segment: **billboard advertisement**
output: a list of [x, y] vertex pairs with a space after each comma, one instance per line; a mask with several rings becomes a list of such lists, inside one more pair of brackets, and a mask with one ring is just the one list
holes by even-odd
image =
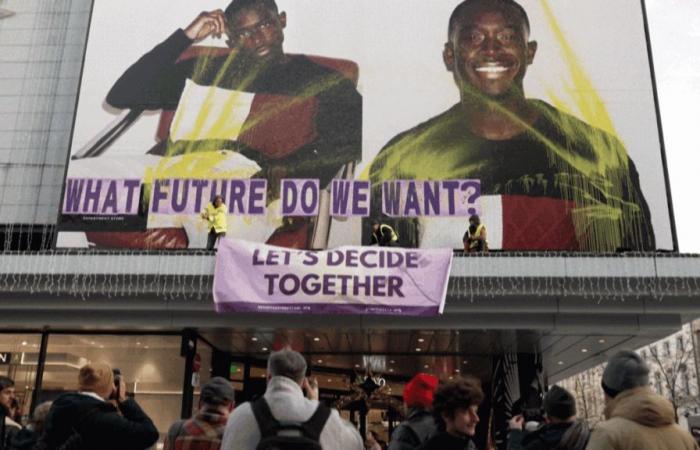
[[[478, 215], [490, 250], [594, 251], [673, 249], [673, 235], [641, 1], [637, 0], [555, 2], [548, 0], [384, 1], [293, 0], [154, 0], [94, 1], [59, 223], [58, 247], [135, 248], [205, 248], [219, 231], [230, 238], [310, 250], [369, 243], [373, 220], [391, 227], [397, 247], [462, 248], [469, 217]], [[219, 194], [226, 224], [213, 225], [214, 197]]]

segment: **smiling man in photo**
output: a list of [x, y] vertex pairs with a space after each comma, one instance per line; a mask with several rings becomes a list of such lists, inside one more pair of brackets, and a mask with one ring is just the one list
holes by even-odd
[[[379, 215], [382, 181], [401, 179], [432, 180], [459, 179], [476, 179], [481, 181], [482, 204], [498, 210], [503, 239], [501, 248], [505, 250], [534, 250], [613, 251], [621, 249], [652, 250], [655, 245], [649, 210], [640, 188], [637, 170], [622, 144], [615, 136], [596, 128], [540, 100], [526, 98], [523, 83], [528, 66], [535, 61], [538, 43], [530, 40], [530, 24], [526, 11], [514, 0], [465, 0], [456, 7], [449, 20], [448, 37], [443, 50], [443, 60], [459, 91], [460, 101], [448, 110], [393, 138], [373, 161], [370, 172], [373, 188], [373, 207]], [[432, 219], [414, 218], [395, 220], [399, 235], [404, 236], [403, 246], [431, 246], [423, 237]], [[460, 239], [455, 230], [455, 244]]]

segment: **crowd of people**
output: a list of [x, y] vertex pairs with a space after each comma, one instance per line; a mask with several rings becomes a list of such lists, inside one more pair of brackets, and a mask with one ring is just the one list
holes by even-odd
[[[478, 450], [474, 437], [480, 421], [479, 408], [485, 396], [478, 380], [469, 376], [441, 383], [435, 376], [419, 373], [406, 384], [403, 395], [407, 413], [405, 419], [393, 432], [387, 446], [371, 430], [364, 441], [355, 426], [341, 417], [338, 411], [319, 401], [318, 383], [306, 376], [307, 365], [304, 356], [289, 348], [271, 353], [267, 367], [267, 389], [262, 397], [236, 406], [234, 385], [222, 377], [215, 377], [201, 387], [198, 410], [192, 418], [175, 422], [166, 434], [163, 444], [164, 450], [363, 450]], [[508, 450], [696, 450], [700, 448], [691, 435], [675, 423], [673, 405], [649, 389], [649, 369], [639, 355], [630, 351], [620, 351], [609, 360], [602, 378], [602, 388], [606, 399], [605, 420], [590, 431], [585, 421], [578, 419], [575, 398], [560, 386], [552, 386], [543, 397], [543, 420], [537, 423], [519, 413], [509, 420]], [[28, 425], [24, 427], [12, 416], [15, 400], [13, 380], [0, 375], [0, 450], [133, 450], [154, 448], [160, 436], [153, 422], [126, 391], [126, 386], [119, 373], [105, 363], [90, 363], [79, 370], [77, 391], [62, 394], [52, 402], [46, 402], [37, 406]]]

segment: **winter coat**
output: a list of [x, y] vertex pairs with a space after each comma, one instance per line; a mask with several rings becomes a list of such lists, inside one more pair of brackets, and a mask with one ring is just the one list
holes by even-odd
[[158, 431], [151, 420], [132, 398], [119, 404], [119, 409], [112, 404], [82, 393], [68, 393], [60, 396], [52, 404], [45, 423], [45, 436], [47, 447], [52, 448], [62, 444], [76, 431], [82, 438], [82, 450], [139, 450], [149, 448], [159, 439]]
[[[301, 388], [298, 383], [289, 378], [282, 376], [274, 376], [269, 380], [264, 397], [271, 410], [272, 415], [280, 422], [305, 422], [313, 415], [318, 406], [318, 401], [305, 398]], [[242, 404], [235, 409], [229, 417], [222, 441], [221, 450], [254, 450], [262, 437], [250, 403]], [[364, 446], [360, 435], [353, 425], [341, 418], [337, 410], [332, 410], [331, 414], [327, 420], [320, 436], [320, 443], [324, 450], [363, 450]]]
[[37, 443], [39, 436], [35, 431], [27, 427], [22, 429], [17, 433], [12, 438], [8, 448], [10, 450], [32, 450]]
[[460, 438], [443, 431], [433, 436], [420, 447], [420, 450], [478, 450], [471, 439]]
[[5, 445], [8, 446], [17, 434], [22, 430], [22, 426], [7, 416], [4, 416], [5, 424], [5, 435], [4, 437], [5, 441]]
[[437, 430], [434, 418], [431, 412], [422, 408], [411, 408], [405, 421], [398, 425], [398, 427], [393, 431], [389, 445], [388, 450], [414, 450], [427, 440], [431, 435], [435, 434]]
[[624, 391], [616, 396], [606, 407], [605, 411], [606, 421], [599, 424], [594, 428], [586, 450], [698, 450], [699, 448], [690, 434], [675, 423], [673, 406], [668, 400], [654, 393], [647, 386]]
[[566, 423], [557, 423], [547, 424], [530, 433], [527, 433], [520, 430], [511, 430], [508, 437], [508, 450], [552, 450], [556, 449], [563, 436], [572, 424], [568, 422]]
[[226, 205], [222, 203], [219, 207], [214, 207], [213, 203], [209, 203], [206, 207], [204, 213], [206, 215], [206, 219], [208, 223], [208, 229], [214, 229], [216, 233], [223, 233], [227, 232], [227, 210]]

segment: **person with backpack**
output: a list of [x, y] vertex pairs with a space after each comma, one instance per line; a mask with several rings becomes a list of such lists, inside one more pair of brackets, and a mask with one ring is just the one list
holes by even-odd
[[509, 423], [510, 431], [508, 438], [508, 450], [584, 450], [590, 433], [588, 427], [584, 422], [576, 420], [576, 406], [574, 397], [567, 390], [555, 385], [549, 389], [544, 398], [543, 403], [545, 424], [534, 431], [526, 434], [523, 430], [524, 419], [522, 415], [518, 415], [512, 418]]
[[203, 385], [200, 392], [199, 411], [192, 419], [175, 422], [171, 427], [164, 441], [163, 450], [219, 450], [225, 427], [229, 416], [235, 405], [235, 390], [229, 381], [222, 377], [214, 377], [207, 383]]
[[403, 392], [404, 403], [408, 411], [406, 419], [393, 431], [388, 450], [414, 450], [422, 444], [432, 435], [436, 433], [436, 424], [432, 412], [433, 395], [439, 381], [435, 376], [423, 373], [419, 373], [410, 380], [406, 385]]
[[127, 397], [125, 383], [120, 376], [116, 383], [112, 368], [106, 363], [91, 363], [80, 368], [78, 376], [79, 392], [61, 394], [51, 406], [45, 424], [45, 433], [42, 439], [42, 447], [51, 450], [136, 450], [147, 449], [157, 442], [159, 435], [158, 431], [151, 420], [133, 399]]
[[[236, 408], [229, 418], [224, 434], [221, 450], [362, 450], [364, 446], [360, 434], [350, 423], [342, 419], [337, 410], [331, 410], [318, 400], [318, 384], [305, 377], [307, 366], [306, 362], [301, 354], [290, 349], [284, 349], [270, 354], [267, 366], [267, 386], [265, 394], [257, 400], [243, 404]], [[305, 389], [308, 398], [303, 395]]]

